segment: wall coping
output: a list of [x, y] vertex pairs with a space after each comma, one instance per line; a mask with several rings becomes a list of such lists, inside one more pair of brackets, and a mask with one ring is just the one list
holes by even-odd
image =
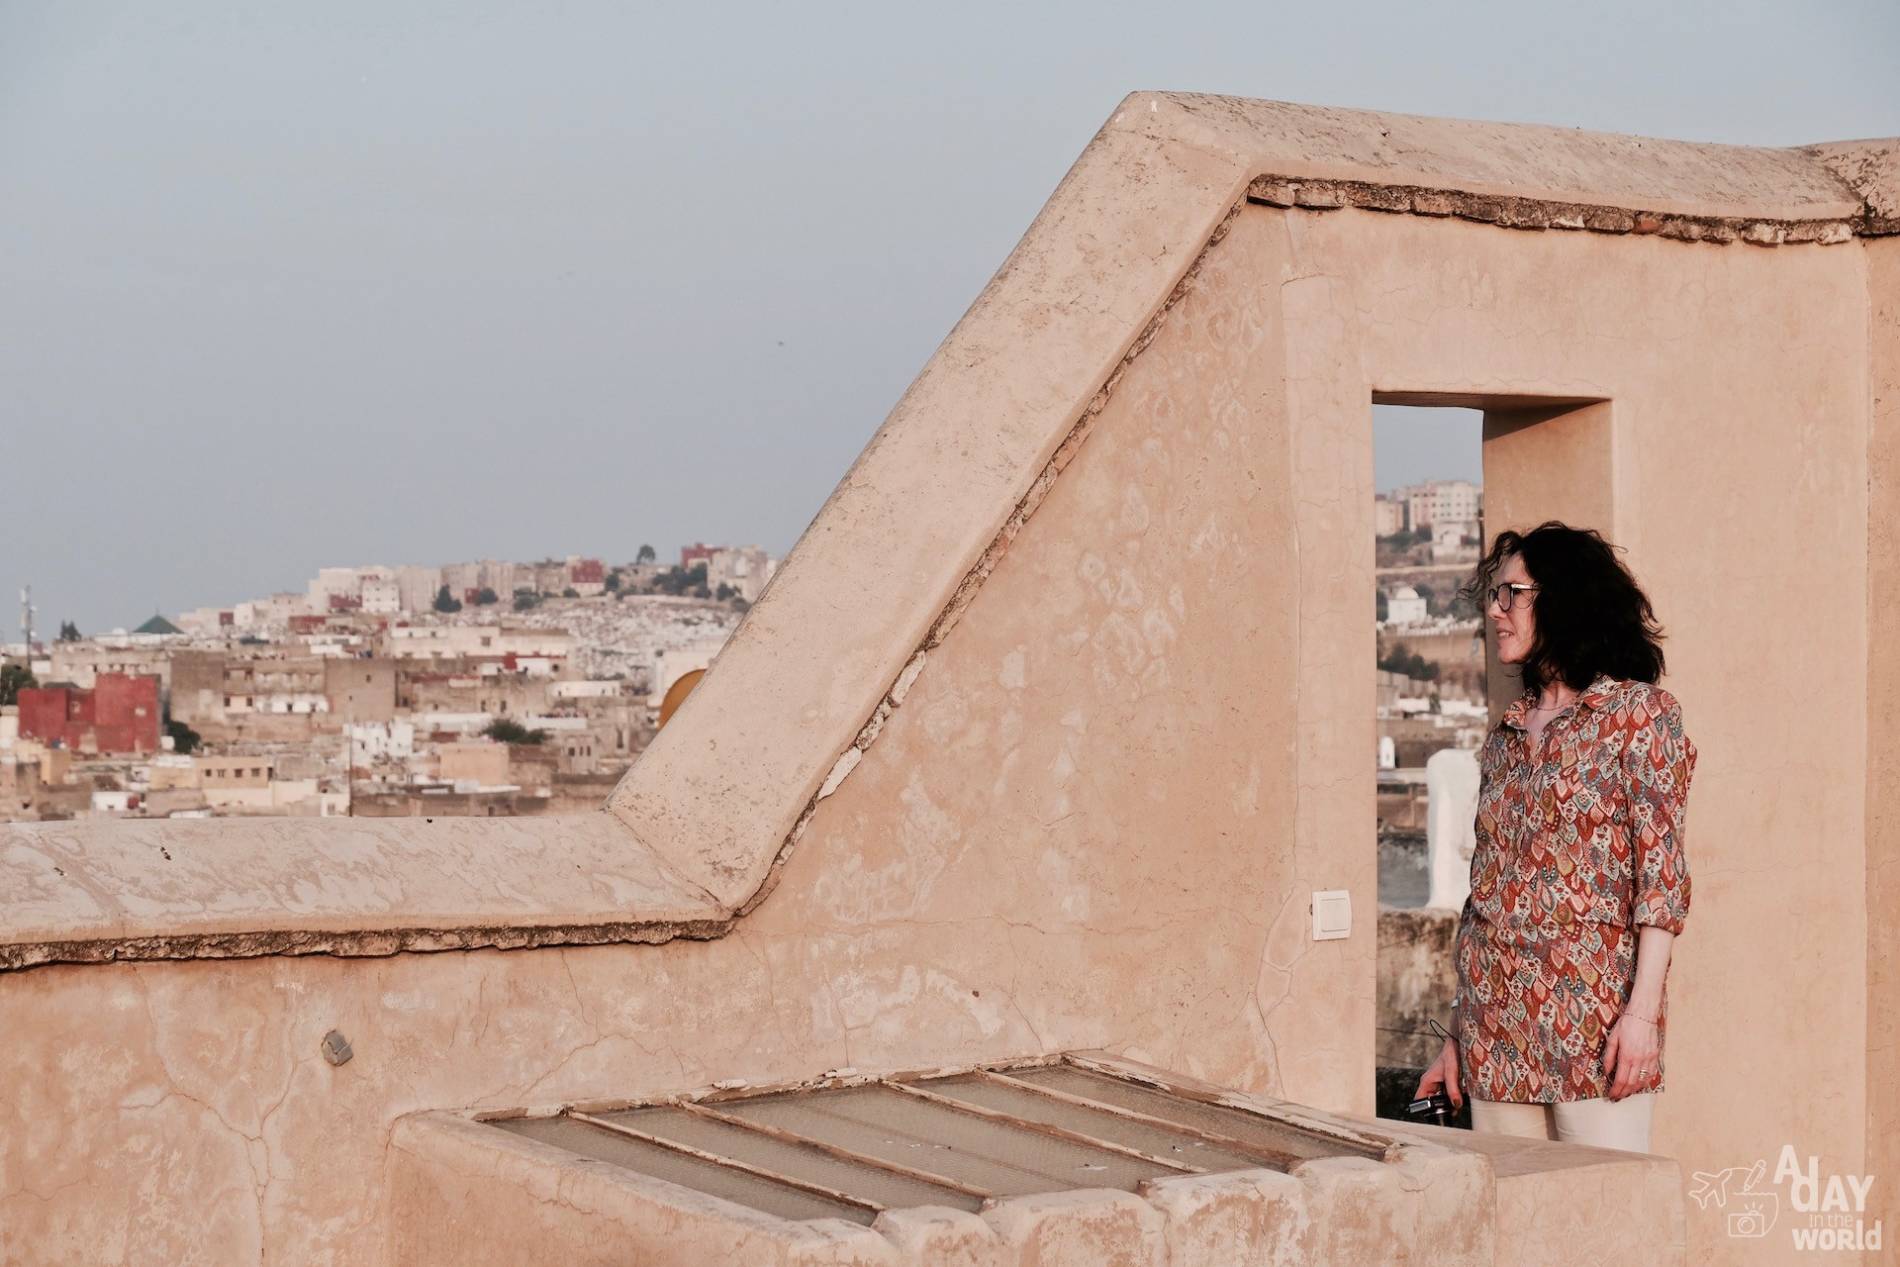
[[409, 951], [576, 944], [713, 936], [725, 931], [731, 915], [636, 842], [609, 815], [599, 813], [548, 819], [314, 819], [278, 818], [28, 823], [8, 826], [0, 839], [0, 971], [46, 963], [291, 954], [381, 955]]

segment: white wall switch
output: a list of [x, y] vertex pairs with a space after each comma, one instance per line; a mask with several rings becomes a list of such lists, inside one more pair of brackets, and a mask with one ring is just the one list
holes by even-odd
[[1344, 939], [1351, 935], [1351, 916], [1350, 893], [1346, 890], [1313, 891], [1312, 898], [1313, 940]]

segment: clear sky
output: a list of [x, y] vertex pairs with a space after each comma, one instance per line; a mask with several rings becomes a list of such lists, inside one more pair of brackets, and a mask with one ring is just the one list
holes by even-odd
[[[933, 349], [987, 281], [1078, 152], [1126, 91], [1167, 88], [1766, 145], [1900, 133], [1900, 6], [1889, 0], [1580, 5], [1059, 3], [669, 5], [331, 0], [322, 4], [0, 0], [0, 621], [14, 639], [13, 591], [32, 581], [46, 629], [69, 617], [87, 631], [301, 585], [318, 565], [584, 553], [618, 558], [699, 538], [787, 549]], [[1476, 460], [1381, 448], [1380, 486], [1465, 470]]]

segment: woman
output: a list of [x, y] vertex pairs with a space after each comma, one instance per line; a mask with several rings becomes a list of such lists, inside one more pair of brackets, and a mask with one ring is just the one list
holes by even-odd
[[1686, 797], [1697, 757], [1674, 696], [1655, 684], [1664, 670], [1661, 636], [1648, 599], [1601, 535], [1552, 521], [1528, 533], [1501, 532], [1464, 593], [1482, 599], [1503, 663], [1519, 665], [1524, 689], [1483, 744], [1471, 893], [1462, 911], [1455, 944], [1457, 990], [1450, 1037], [1418, 1086], [1418, 1097], [1443, 1087], [1457, 1105], [1471, 1095], [1473, 1129], [1647, 1152], [1654, 1095], [1662, 1089], [1667, 969], [1691, 899], [1684, 835]]

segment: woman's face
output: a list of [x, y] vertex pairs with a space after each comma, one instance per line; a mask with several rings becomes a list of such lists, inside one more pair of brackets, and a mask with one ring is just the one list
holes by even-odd
[[[1487, 615], [1495, 630], [1500, 662], [1508, 664], [1521, 663], [1529, 655], [1535, 636], [1534, 592], [1513, 591], [1513, 601], [1508, 611], [1494, 601], [1488, 601]], [[1512, 583], [1525, 585], [1534, 583], [1520, 557], [1514, 554], [1506, 556], [1492, 583], [1494, 587]]]

